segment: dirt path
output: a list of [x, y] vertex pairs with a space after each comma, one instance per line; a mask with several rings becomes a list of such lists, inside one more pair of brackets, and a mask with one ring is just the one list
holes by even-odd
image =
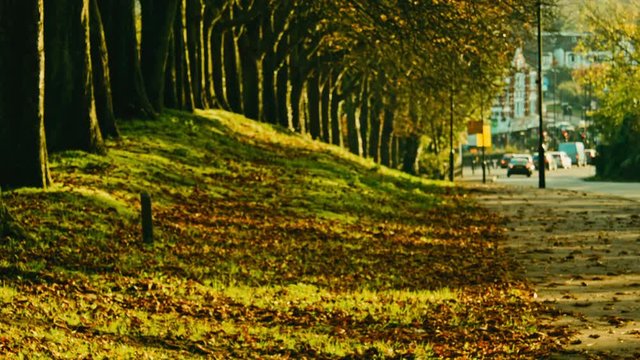
[[561, 190], [521, 188], [492, 185], [483, 187], [477, 184], [477, 200], [484, 206], [504, 217], [509, 239], [505, 245], [511, 249], [526, 271], [526, 275], [534, 284], [539, 301], [551, 304], [558, 310], [558, 315], [547, 320], [576, 332], [565, 354], [558, 354], [556, 358], [563, 359], [603, 358], [608, 359], [640, 358], [640, 203], [625, 199]]

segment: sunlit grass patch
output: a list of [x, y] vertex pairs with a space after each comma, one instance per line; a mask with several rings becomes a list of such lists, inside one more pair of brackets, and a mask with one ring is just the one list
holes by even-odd
[[256, 306], [262, 308], [269, 308], [275, 311], [291, 312], [296, 309], [312, 308], [316, 310], [329, 313], [338, 312], [349, 313], [351, 318], [356, 321], [362, 321], [369, 317], [384, 317], [385, 322], [401, 325], [408, 325], [424, 316], [425, 312], [439, 303], [457, 299], [456, 292], [446, 288], [433, 291], [426, 290], [420, 291], [399, 291], [395, 290], [383, 291], [364, 290], [351, 292], [336, 292], [306, 284], [295, 284], [287, 286], [259, 287], [237, 286], [220, 287], [216, 289], [231, 299], [247, 306]]
[[19, 293], [12, 287], [0, 286], [0, 304], [4, 304], [12, 302], [13, 298]]

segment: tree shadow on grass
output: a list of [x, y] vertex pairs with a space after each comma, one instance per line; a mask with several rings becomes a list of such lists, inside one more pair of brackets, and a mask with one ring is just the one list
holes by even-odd
[[[387, 286], [393, 287], [420, 286], [417, 275], [405, 281], [406, 274], [429, 274], [446, 282], [466, 276], [450, 263], [457, 254], [467, 254], [471, 260], [477, 249], [471, 251], [466, 237], [479, 237], [475, 226], [483, 225], [483, 218], [476, 217], [455, 198], [455, 190], [405, 175], [389, 174], [376, 166], [353, 156], [339, 156], [337, 149], [315, 143], [298, 136], [286, 143], [270, 138], [273, 133], [252, 136], [238, 132], [217, 119], [181, 113], [169, 113], [168, 117], [157, 121], [132, 121], [123, 125], [124, 134], [135, 134], [135, 139], [125, 137], [107, 158], [71, 152], [58, 155], [56, 164], [59, 180], [70, 189], [10, 195], [8, 201], [21, 209], [23, 222], [36, 229], [41, 242], [22, 245], [11, 252], [17, 256], [28, 255], [30, 261], [87, 273], [117, 272], [128, 273], [141, 270], [164, 269], [197, 279], [207, 276], [223, 276], [244, 267], [247, 274], [234, 274], [250, 282], [264, 283], [269, 281], [290, 282], [326, 278], [327, 283], [354, 281], [364, 287]], [[148, 250], [138, 242], [138, 196], [139, 192], [151, 192], [156, 207], [159, 247]], [[80, 189], [99, 188], [101, 192], [89, 193]], [[204, 245], [214, 250], [203, 254]], [[477, 270], [487, 272], [484, 264]]]

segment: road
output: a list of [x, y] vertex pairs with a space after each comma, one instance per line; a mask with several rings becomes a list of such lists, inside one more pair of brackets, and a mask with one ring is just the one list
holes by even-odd
[[[592, 166], [578, 168], [576, 167], [569, 169], [559, 169], [555, 171], [545, 171], [546, 188], [553, 189], [564, 189], [622, 197], [636, 201], [640, 201], [640, 183], [630, 183], [587, 181], [584, 180], [595, 175], [595, 168]], [[537, 171], [529, 178], [522, 175], [512, 175], [509, 179], [506, 175], [506, 169], [491, 169], [490, 173], [486, 177], [487, 181], [502, 184], [537, 188], [539, 183], [538, 173]], [[463, 172], [463, 177], [455, 180], [477, 182], [482, 180], [482, 172], [478, 169], [472, 174], [471, 168], [466, 167]]]

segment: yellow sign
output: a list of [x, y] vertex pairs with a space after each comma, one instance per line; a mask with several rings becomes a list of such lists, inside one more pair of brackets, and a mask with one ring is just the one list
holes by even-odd
[[[484, 125], [484, 132], [468, 135], [467, 140], [467, 145], [474, 147], [492, 147], [491, 136], [491, 125]], [[483, 136], [484, 133], [484, 138]]]
[[482, 133], [476, 135], [476, 146], [479, 147], [490, 147], [492, 146], [491, 137], [491, 126], [489, 125], [485, 125], [484, 124]]

